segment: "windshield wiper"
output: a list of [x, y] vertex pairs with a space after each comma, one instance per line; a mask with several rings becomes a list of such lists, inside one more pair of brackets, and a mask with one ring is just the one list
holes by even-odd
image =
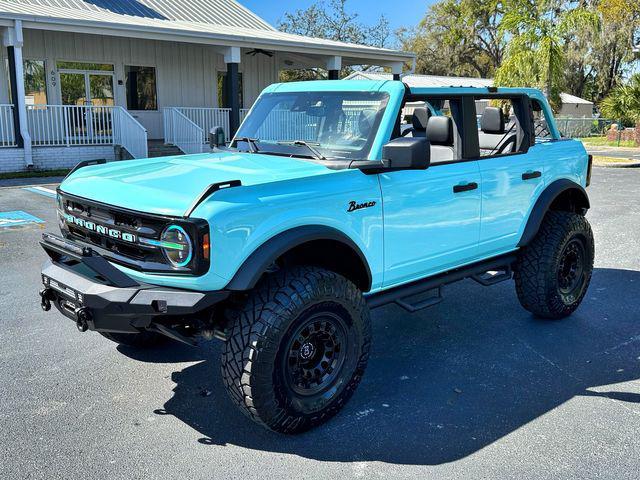
[[247, 137], [246, 136], [244, 137], [236, 137], [234, 140], [236, 144], [236, 149], [237, 147], [238, 142], [244, 142], [248, 144], [251, 153], [255, 153], [259, 152], [259, 149], [256, 144], [259, 140], [260, 139]]
[[[319, 160], [327, 160], [327, 158], [323, 155], [310, 143], [303, 140], [296, 140], [294, 141], [282, 141], [276, 142], [280, 145], [288, 145], [303, 146], [307, 148], [311, 152], [313, 157]], [[318, 146], [321, 144], [315, 142], [313, 145]]]

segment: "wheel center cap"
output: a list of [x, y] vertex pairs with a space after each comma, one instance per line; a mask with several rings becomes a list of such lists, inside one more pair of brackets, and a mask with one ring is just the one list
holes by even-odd
[[308, 342], [304, 343], [300, 349], [300, 357], [304, 360], [308, 360], [313, 357], [313, 356], [315, 352], [315, 347], [312, 343]]

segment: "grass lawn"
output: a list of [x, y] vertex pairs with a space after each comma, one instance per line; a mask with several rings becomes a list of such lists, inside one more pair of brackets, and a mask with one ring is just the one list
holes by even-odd
[[620, 158], [616, 157], [598, 156], [593, 156], [593, 165], [600, 166], [615, 163], [622, 164], [639, 163], [631, 159]]
[[50, 177], [65, 176], [70, 172], [70, 169], [56, 169], [58, 170], [38, 171], [10, 172], [8, 173], [0, 173], [0, 180], [5, 179], [28, 178]]
[[616, 146], [631, 148], [636, 147], [635, 142], [633, 141], [620, 141], [619, 146], [617, 141], [610, 141], [604, 136], [599, 137], [594, 137], [580, 138], [579, 140], [583, 142], [585, 145], [596, 146], [605, 146], [618, 147]]

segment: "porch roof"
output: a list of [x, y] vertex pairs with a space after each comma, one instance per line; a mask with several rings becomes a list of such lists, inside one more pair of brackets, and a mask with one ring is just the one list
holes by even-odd
[[[100, 9], [83, 9], [63, 7], [40, 3], [17, 3], [12, 1], [0, 0], [0, 25], [11, 26], [13, 20], [22, 20], [23, 28], [130, 37], [205, 44], [226, 47], [256, 48], [302, 54], [343, 57], [342, 64], [371, 63], [381, 65], [411, 61], [416, 57], [413, 53], [359, 45], [291, 34], [271, 29], [252, 27], [250, 20], [246, 27], [209, 23], [131, 15]], [[255, 17], [248, 11], [247, 19]]]

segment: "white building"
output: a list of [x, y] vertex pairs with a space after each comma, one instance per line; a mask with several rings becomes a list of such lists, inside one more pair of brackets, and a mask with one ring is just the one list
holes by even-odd
[[148, 156], [148, 139], [171, 144], [188, 153], [201, 151], [209, 128], [222, 125], [228, 134], [236, 129], [246, 109], [250, 107], [264, 87], [278, 81], [280, 70], [312, 67], [327, 68], [330, 78], [337, 78], [340, 68], [346, 65], [371, 64], [389, 67], [399, 76], [405, 63], [413, 60], [413, 55], [403, 52], [299, 36], [280, 32], [234, 0], [0, 0], [0, 24], [4, 46], [0, 58], [7, 72], [0, 70], [0, 171], [14, 171], [32, 167], [46, 169], [72, 166], [80, 160], [99, 158], [113, 159], [121, 148], [134, 158]]

